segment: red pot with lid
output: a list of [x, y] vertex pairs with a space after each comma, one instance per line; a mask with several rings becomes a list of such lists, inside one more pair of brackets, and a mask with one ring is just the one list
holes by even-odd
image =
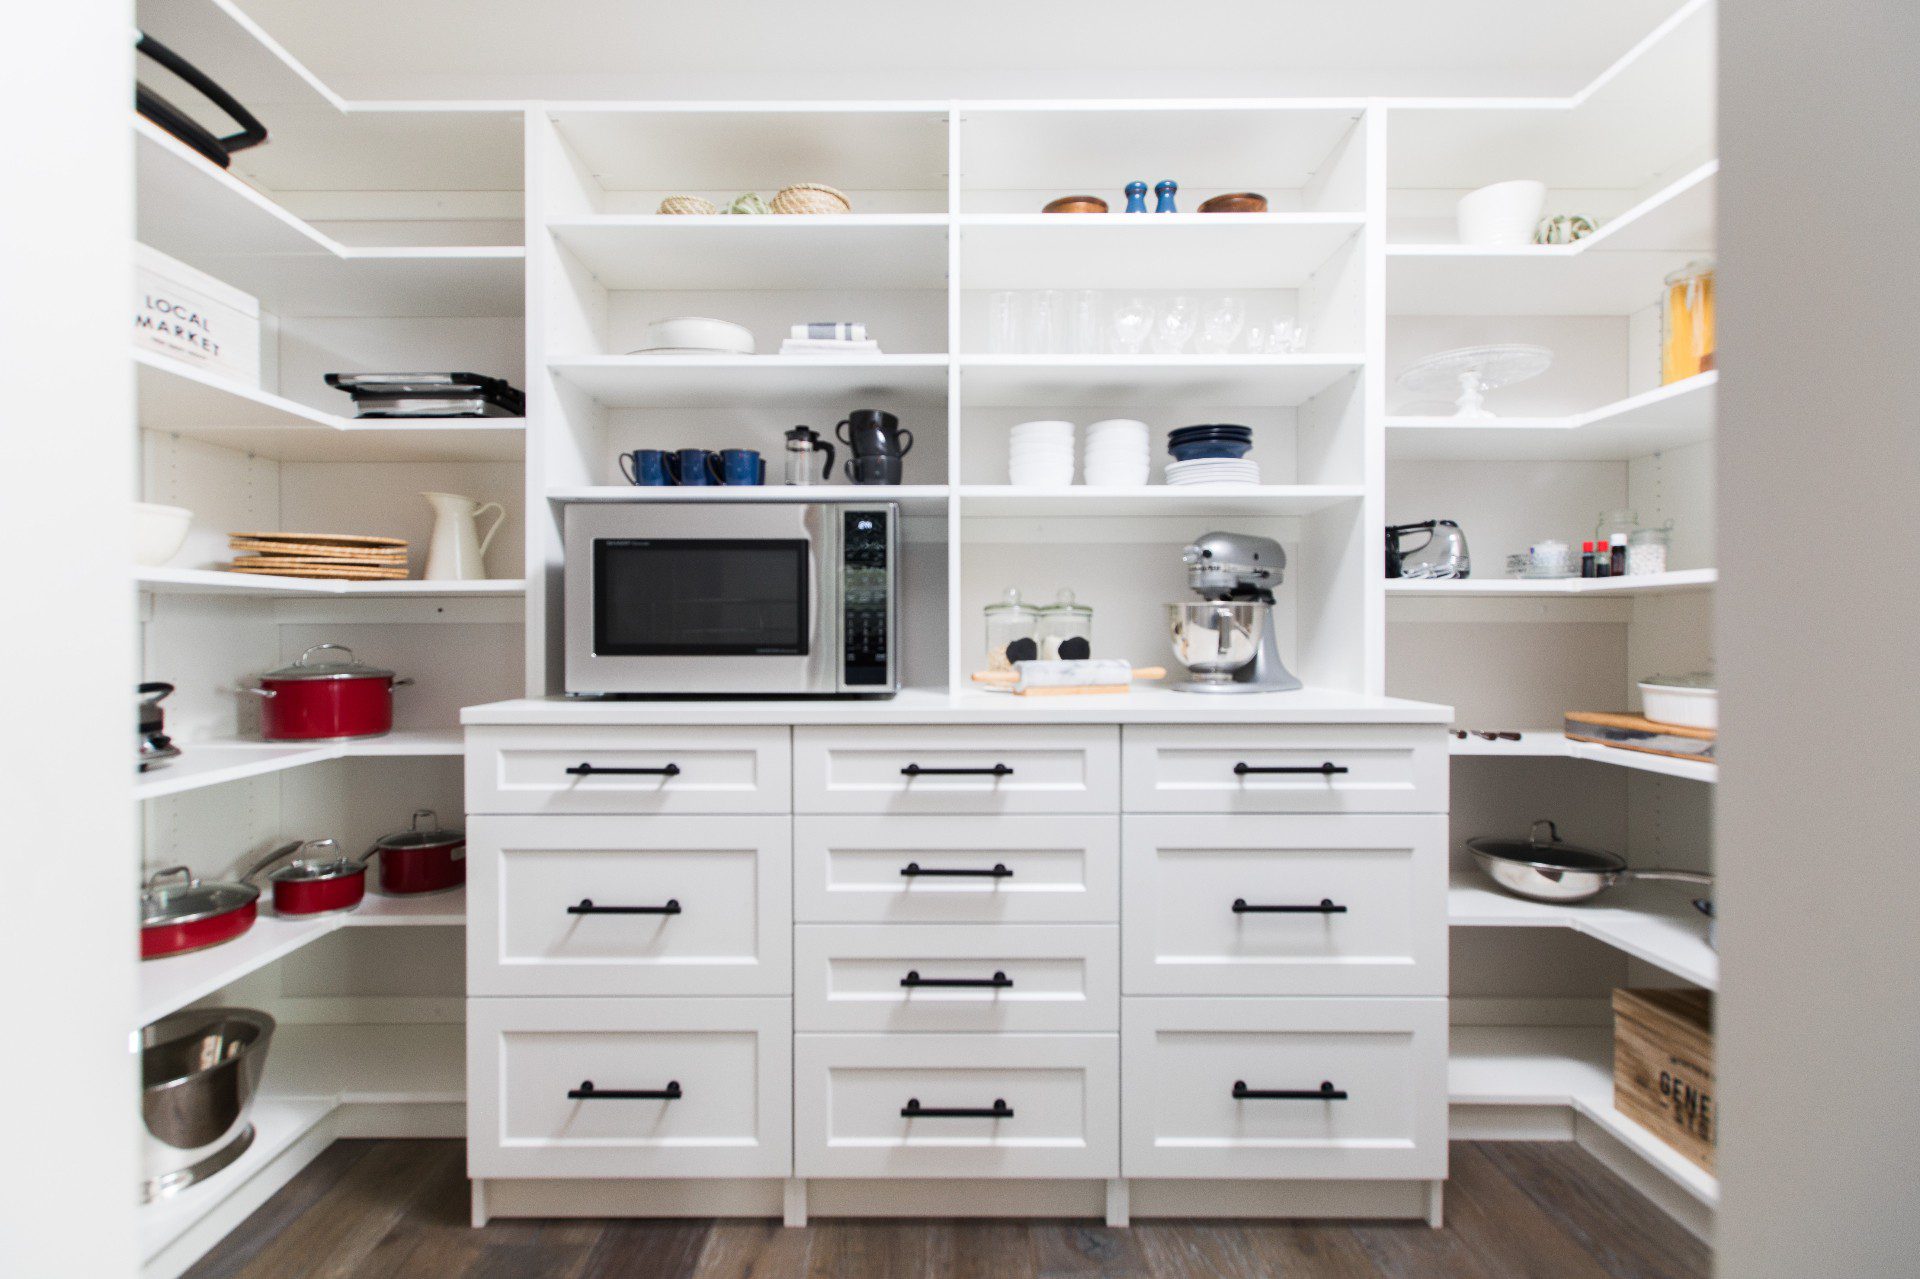
[[280, 846], [254, 865], [242, 879], [252, 882], [276, 863], [286, 862], [267, 875], [275, 913], [284, 916], [313, 916], [353, 910], [364, 899], [367, 871], [366, 860], [344, 856], [335, 840], [328, 838], [303, 843], [296, 841]]
[[148, 878], [141, 899], [141, 956], [143, 960], [197, 951], [235, 939], [250, 929], [257, 917], [259, 889], [244, 883], [202, 882], [185, 865], [164, 868]]
[[393, 689], [412, 683], [411, 678], [395, 678], [394, 672], [358, 662], [349, 647], [326, 643], [307, 648], [295, 662], [260, 676], [260, 687], [241, 689], [262, 699], [262, 735], [268, 741], [317, 741], [375, 737], [391, 732], [393, 724]]
[[435, 811], [423, 809], [414, 812], [409, 830], [381, 837], [368, 855], [379, 859], [379, 889], [383, 894], [408, 895], [446, 891], [463, 886], [466, 879], [465, 853], [466, 843], [463, 831], [439, 827]]

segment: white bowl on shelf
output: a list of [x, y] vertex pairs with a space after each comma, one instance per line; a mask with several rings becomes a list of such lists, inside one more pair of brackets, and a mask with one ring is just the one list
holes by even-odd
[[751, 355], [756, 352], [752, 332], [739, 324], [709, 317], [682, 316], [658, 319], [647, 324], [645, 343], [629, 354], [666, 355], [698, 354]]
[[1695, 682], [1667, 682], [1663, 681], [1639, 681], [1644, 716], [1655, 723], [1717, 731], [1717, 689]]
[[133, 559], [139, 567], [159, 567], [178, 553], [188, 534], [192, 519], [192, 511], [186, 508], [140, 502], [134, 504], [133, 532], [134, 536]]
[[1529, 245], [1544, 209], [1546, 190], [1544, 183], [1527, 178], [1482, 187], [1459, 199], [1457, 206], [1457, 225], [1459, 240], [1464, 245], [1483, 247], [1513, 247]]

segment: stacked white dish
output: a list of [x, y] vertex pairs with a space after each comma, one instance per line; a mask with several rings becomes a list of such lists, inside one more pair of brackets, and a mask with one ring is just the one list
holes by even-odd
[[1166, 467], [1166, 480], [1169, 485], [1194, 485], [1207, 484], [1258, 485], [1260, 479], [1258, 463], [1249, 458], [1204, 458], [1185, 461], [1169, 462]]
[[1098, 487], [1138, 487], [1148, 484], [1151, 468], [1148, 426], [1143, 422], [1127, 419], [1108, 419], [1094, 423], [1087, 428], [1083, 460], [1085, 484]]
[[1032, 487], [1064, 487], [1072, 484], [1074, 475], [1074, 424], [1068, 421], [1040, 420], [1019, 424], [1011, 429], [1009, 457], [1009, 478], [1012, 485]]

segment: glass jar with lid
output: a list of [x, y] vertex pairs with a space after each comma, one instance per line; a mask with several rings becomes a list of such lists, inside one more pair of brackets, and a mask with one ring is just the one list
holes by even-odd
[[1629, 537], [1627, 551], [1627, 574], [1632, 577], [1667, 572], [1672, 525], [1670, 521], [1665, 526], [1637, 528]]
[[1038, 622], [1035, 634], [1041, 659], [1052, 660], [1061, 658], [1061, 645], [1071, 639], [1083, 639], [1090, 647], [1092, 607], [1077, 604], [1073, 590], [1063, 588], [1057, 594], [1055, 603], [1038, 609]]
[[1625, 508], [1615, 508], [1601, 511], [1596, 521], [1595, 538], [1603, 542], [1610, 542], [1616, 534], [1625, 542], [1639, 525], [1636, 512]]
[[989, 669], [1010, 669], [1011, 665], [1006, 655], [1007, 646], [1017, 639], [1035, 639], [1039, 611], [1021, 600], [1017, 589], [1008, 587], [1001, 600], [984, 607], [986, 650]]
[[1664, 278], [1665, 290], [1661, 307], [1661, 353], [1662, 385], [1668, 384], [1715, 369], [1714, 262], [1698, 259]]

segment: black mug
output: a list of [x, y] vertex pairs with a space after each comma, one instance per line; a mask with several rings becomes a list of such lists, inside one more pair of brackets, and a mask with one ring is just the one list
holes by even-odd
[[844, 472], [849, 481], [857, 485], [899, 485], [902, 480], [902, 459], [898, 453], [858, 455], [844, 463]]
[[856, 410], [835, 426], [836, 439], [848, 446], [856, 457], [875, 456], [902, 457], [912, 450], [913, 438], [911, 431], [900, 428], [898, 419], [894, 414], [876, 410]]

